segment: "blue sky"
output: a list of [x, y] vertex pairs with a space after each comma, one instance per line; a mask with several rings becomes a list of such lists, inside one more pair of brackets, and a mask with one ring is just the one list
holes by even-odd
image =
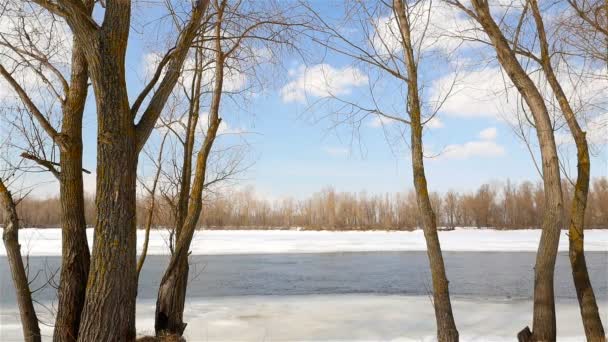
[[[347, 58], [329, 53], [303, 38], [302, 47], [309, 51], [309, 60], [303, 61], [294, 55], [285, 55], [280, 67], [262, 69], [272, 81], [260, 92], [248, 95], [246, 104], [238, 107], [224, 100], [222, 114], [229, 127], [247, 132], [237, 139], [245, 139], [251, 146], [247, 160], [253, 163], [235, 186], [253, 186], [260, 195], [273, 199], [288, 196], [303, 198], [329, 185], [340, 191], [379, 193], [402, 191], [412, 187], [409, 151], [406, 144], [396, 138], [401, 127], [395, 122], [381, 122], [373, 116], [363, 119], [358, 129], [359, 136], [353, 140], [353, 128], [348, 125], [333, 127], [332, 119], [336, 106], [335, 102], [323, 100], [323, 86], [313, 84], [319, 75], [333, 75], [327, 83], [345, 99], [369, 105], [368, 82], [361, 81], [360, 76], [371, 78], [376, 74]], [[426, 171], [430, 189], [443, 192], [449, 190], [470, 191], [484, 183], [509, 179], [516, 181], [530, 180], [536, 182], [539, 176], [525, 147], [503, 115], [512, 104], [511, 93], [493, 96], [483, 92], [503, 78], [493, 62], [478, 68], [473, 61], [467, 66], [458, 92], [452, 96], [439, 113], [434, 126], [425, 128], [425, 148], [429, 154], [440, 154], [426, 160]], [[127, 55], [127, 79], [131, 98], [135, 97], [143, 85], [148, 55], [160, 41], [169, 46], [171, 40], [143, 25], [136, 19]], [[95, 169], [96, 125], [94, 98], [90, 94], [84, 122], [84, 168]], [[427, 100], [432, 98], [433, 89], [451, 75], [440, 59], [430, 58], [428, 63], [422, 63], [420, 72], [426, 87]], [[399, 109], [404, 97], [390, 80], [384, 83], [382, 106]], [[601, 142], [592, 161], [592, 176], [606, 176], [608, 167], [605, 143]], [[45, 182], [37, 196], [57, 195], [57, 184], [40, 175], [27, 175], [31, 182]], [[160, 15], [157, 9], [137, 9], [138, 17]], [[139, 162], [143, 174], [149, 174], [149, 163], [142, 157]], [[85, 186], [90, 192], [94, 189], [94, 175], [86, 177]], [[234, 135], [219, 138], [222, 145], [236, 141]], [[151, 147], [158, 143], [159, 133], [154, 133], [150, 141]], [[321, 9], [336, 15], [335, 9], [319, 5]], [[469, 53], [460, 56], [468, 60], [479, 55]], [[599, 136], [607, 136], [605, 124]], [[566, 142], [563, 151], [573, 152]]]

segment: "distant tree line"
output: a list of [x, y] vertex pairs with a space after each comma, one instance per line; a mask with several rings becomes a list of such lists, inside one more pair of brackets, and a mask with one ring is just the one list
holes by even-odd
[[[270, 228], [292, 228], [349, 230], [353, 229], [406, 230], [416, 229], [419, 225], [415, 193], [411, 191], [388, 194], [378, 194], [338, 192], [329, 186], [305, 199], [286, 198], [273, 201], [257, 197], [253, 188], [214, 195], [209, 194], [203, 204], [203, 214], [199, 221], [199, 228], [214, 229], [245, 228], [265, 229]], [[475, 191], [462, 193], [454, 191], [443, 193], [433, 192], [429, 195], [440, 226], [447, 228], [466, 226], [479, 228], [488, 227], [499, 229], [517, 229], [538, 228], [542, 218], [543, 204], [543, 192], [542, 183], [505, 181], [482, 185]], [[60, 227], [60, 202], [58, 198], [41, 199], [25, 198], [18, 207], [23, 227]], [[585, 223], [588, 228], [608, 228], [608, 178], [601, 177], [593, 180], [591, 185]], [[153, 226], [171, 227], [174, 219], [165, 199], [158, 198], [153, 220]], [[85, 197], [85, 214], [88, 222], [95, 222], [94, 196]], [[144, 225], [149, 196], [138, 200], [138, 226]], [[564, 199], [568, 208], [573, 194], [573, 188], [568, 181], [563, 181]], [[567, 221], [569, 213], [565, 211]]]

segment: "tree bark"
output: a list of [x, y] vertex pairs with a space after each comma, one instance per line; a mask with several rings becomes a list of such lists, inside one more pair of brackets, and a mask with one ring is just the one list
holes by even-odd
[[569, 127], [577, 149], [577, 177], [570, 211], [569, 234], [569, 255], [574, 283], [586, 336], [588, 341], [605, 341], [606, 339], [593, 289], [590, 281], [584, 254], [584, 222], [588, 196], [590, 179], [590, 157], [585, 133], [578, 123], [576, 116], [560, 83], [552, 67], [547, 39], [541, 14], [536, 0], [530, 1], [532, 11], [537, 28], [541, 52], [540, 64]]
[[[86, 233], [86, 226], [84, 202], [82, 167], [82, 123], [84, 108], [88, 91], [88, 76], [86, 59], [82, 53], [80, 44], [74, 39], [72, 57], [71, 84], [63, 107], [62, 132], [62, 137], [60, 149], [60, 193], [62, 224], [62, 261], [60, 279], [58, 291], [58, 308], [53, 337], [53, 341], [76, 341], [80, 323], [80, 319], [84, 303], [89, 268], [90, 256]], [[90, 10], [92, 11], [92, 4], [88, 4]]]
[[35, 310], [33, 304], [29, 284], [23, 262], [18, 239], [19, 220], [17, 215], [16, 206], [11, 194], [0, 178], [0, 203], [5, 213], [6, 220], [3, 232], [3, 240], [5, 247], [16, 294], [17, 303], [19, 308], [24, 340], [28, 342], [37, 342], [41, 341], [40, 330]]
[[98, 124], [96, 201], [97, 213], [92, 257], [78, 341], [131, 341], [135, 339], [135, 304], [137, 284], [136, 277], [136, 235], [135, 216], [137, 155], [135, 128], [131, 117], [125, 79], [125, 55], [129, 29], [130, 3], [126, 1], [106, 6], [106, 20], [113, 20], [104, 24], [104, 29], [96, 34], [100, 36], [94, 40], [99, 50], [99, 56], [92, 51], [87, 52], [101, 59], [92, 64], [90, 56], [88, 59], [96, 99]]
[[[97, 190], [96, 202], [97, 214], [91, 268], [87, 285], [86, 298], [78, 341], [131, 341], [135, 339], [135, 300], [137, 288], [136, 257], [136, 190], [137, 152], [134, 126], [131, 122], [125, 83], [114, 80], [115, 75], [121, 75], [124, 69], [107, 60], [103, 65], [107, 76], [97, 82], [104, 84], [95, 89], [98, 101]], [[103, 58], [114, 58], [109, 54]]]
[[407, 106], [410, 118], [411, 134], [411, 151], [414, 185], [416, 192], [417, 203], [427, 246], [427, 253], [429, 260], [432, 278], [433, 290], [433, 299], [437, 328], [437, 337], [439, 342], [455, 342], [459, 340], [459, 335], [454, 320], [449, 293], [449, 286], [437, 231], [436, 218], [430, 201], [424, 167], [423, 157], [421, 107], [418, 89], [418, 71], [411, 40], [410, 24], [403, 2], [399, 0], [394, 0], [393, 6], [397, 16], [400, 32], [402, 37], [408, 78], [408, 93]]
[[545, 202], [544, 211], [541, 226], [542, 232], [536, 259], [534, 290], [534, 307], [532, 341], [554, 341], [556, 337], [555, 304], [554, 299], [554, 270], [560, 234], [563, 223], [563, 205], [559, 165], [552, 124], [543, 98], [533, 82], [520, 64], [505, 38], [491, 15], [487, 1], [481, 0], [471, 0], [475, 10], [475, 18], [481, 25], [495, 47], [499, 62], [531, 110], [535, 125], [541, 153]]

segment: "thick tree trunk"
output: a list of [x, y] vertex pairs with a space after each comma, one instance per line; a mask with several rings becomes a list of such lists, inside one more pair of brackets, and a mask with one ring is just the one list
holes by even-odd
[[560, 83], [557, 78], [552, 65], [542, 17], [536, 0], [532, 0], [530, 4], [537, 28], [541, 51], [540, 64], [557, 100], [571, 132], [577, 148], [577, 177], [570, 211], [569, 234], [569, 255], [572, 269], [572, 273], [586, 336], [588, 341], [605, 341], [606, 339], [593, 289], [590, 281], [584, 254], [584, 222], [590, 182], [590, 156], [585, 133], [578, 123], [576, 116]]
[[435, 312], [437, 328], [437, 337], [439, 342], [457, 342], [459, 338], [453, 315], [449, 293], [449, 287], [436, 226], [436, 217], [431, 205], [424, 168], [422, 136], [421, 106], [418, 88], [418, 71], [411, 40], [411, 33], [409, 20], [403, 2], [399, 0], [394, 0], [393, 6], [398, 19], [399, 27], [403, 41], [404, 54], [407, 68], [408, 86], [408, 93], [407, 106], [410, 118], [411, 134], [411, 152], [414, 184], [417, 202], [427, 247], [427, 253], [430, 265], [433, 288], [433, 301]]
[[531, 110], [534, 120], [541, 153], [545, 201], [544, 211], [541, 226], [542, 232], [536, 259], [534, 291], [534, 307], [532, 341], [556, 341], [556, 331], [554, 289], [554, 270], [561, 229], [563, 225], [563, 208], [560, 173], [557, 152], [552, 124], [543, 98], [533, 82], [519, 63], [512, 49], [492, 17], [487, 2], [482, 0], [472, 0], [477, 19], [492, 42], [494, 46], [500, 63]]
[[[193, 2], [192, 14], [189, 21], [182, 26], [175, 47], [158, 67], [152, 83], [148, 84], [130, 108], [125, 77], [125, 59], [129, 37], [131, 13], [131, 0], [106, 1], [102, 24], [96, 24], [84, 10], [79, 2], [66, 1], [57, 6], [39, 2], [45, 9], [65, 18], [78, 42], [83, 48], [95, 94], [98, 123], [96, 203], [97, 211], [93, 251], [79, 331], [78, 341], [130, 341], [135, 339], [135, 302], [137, 290], [136, 252], [136, 177], [138, 154], [146, 142], [181, 72], [183, 64], [209, 2], [205, 0]], [[137, 124], [134, 123], [142, 103], [152, 89], [156, 89]], [[157, 83], [163, 73], [162, 81]]]
[[77, 340], [81, 314], [84, 304], [87, 280], [89, 270], [90, 254], [87, 240], [83, 188], [82, 163], [82, 122], [84, 108], [88, 91], [88, 79], [87, 64], [78, 42], [74, 39], [72, 55], [72, 74], [70, 88], [66, 101], [63, 106], [62, 137], [60, 151], [60, 196], [62, 211], [62, 260], [60, 280], [58, 292], [58, 308], [53, 337], [54, 342]]
[[7, 257], [16, 293], [17, 303], [20, 311], [20, 315], [24, 337], [24, 341], [31, 342], [37, 342], [41, 341], [40, 331], [38, 321], [32, 300], [29, 284], [23, 262], [18, 237], [19, 222], [15, 205], [12, 196], [0, 178], [0, 203], [5, 213], [6, 220], [3, 235], [3, 239], [7, 255]]
[[[97, 212], [93, 250], [85, 303], [78, 341], [131, 341], [135, 339], [135, 303], [137, 288], [136, 258], [135, 195], [137, 159], [133, 130], [126, 127], [116, 128], [122, 125], [116, 114], [124, 110], [119, 103], [114, 103], [115, 111], [103, 111], [100, 120], [99, 133], [101, 137], [98, 146], [97, 196], [96, 200]], [[130, 132], [132, 134], [120, 135], [114, 132]], [[103, 137], [109, 137], [104, 142]]]
[[[97, 65], [103, 69], [95, 72], [97, 76], [93, 81], [97, 101], [98, 123], [96, 204], [97, 212], [91, 268], [89, 274], [86, 297], [78, 341], [131, 341], [135, 339], [135, 303], [137, 288], [136, 255], [136, 177], [138, 153], [135, 128], [129, 106], [124, 78], [124, 62], [115, 56], [112, 44], [125, 44], [127, 43], [103, 39], [110, 46], [101, 46], [103, 61]], [[123, 6], [124, 15], [129, 15], [129, 5]]]
[[182, 336], [187, 324], [183, 322], [183, 316], [189, 272], [188, 255], [187, 250], [178, 255], [177, 250], [184, 251], [176, 246], [176, 251], [173, 256], [175, 260], [171, 263], [162, 279], [158, 294], [155, 317], [155, 330], [157, 336], [174, 335]]

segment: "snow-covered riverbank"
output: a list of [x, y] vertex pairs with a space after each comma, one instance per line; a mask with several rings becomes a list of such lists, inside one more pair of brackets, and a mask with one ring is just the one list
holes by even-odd
[[[198, 255], [292, 253], [353, 252], [378, 251], [424, 251], [426, 247], [422, 231], [404, 232], [364, 231], [343, 231], [339, 232], [321, 231], [263, 230], [233, 230], [219, 231], [197, 231], [191, 248], [193, 254]], [[519, 230], [503, 231], [487, 229], [462, 229], [451, 231], [443, 231], [439, 233], [442, 249], [446, 251], [537, 251], [541, 230]], [[20, 238], [22, 253], [34, 256], [46, 256], [61, 255], [61, 230], [55, 229], [20, 229]], [[608, 230], [586, 230], [585, 235], [585, 251], [608, 251]], [[153, 255], [161, 255], [168, 254], [168, 233], [164, 230], [152, 230], [148, 254]], [[562, 231], [559, 250], [567, 252], [568, 246], [567, 231]], [[143, 230], [138, 230], [138, 247], [140, 251], [143, 244], [144, 234]], [[88, 233], [90, 245], [93, 240], [93, 230], [89, 228]], [[0, 246], [0, 255], [5, 255], [4, 246]]]
[[[434, 341], [435, 321], [430, 298], [422, 296], [335, 295], [315, 295], [311, 296], [250, 296], [191, 299], [186, 304], [185, 320], [188, 324], [185, 334], [187, 341], [405, 341]], [[526, 301], [462, 298], [453, 298], [452, 302], [456, 320], [462, 341], [514, 341], [516, 333], [532, 321], [532, 301]], [[556, 304], [558, 336], [558, 341], [581, 341], [585, 339], [576, 300], [561, 300]], [[0, 341], [18, 341], [22, 339], [16, 308], [2, 308]], [[137, 330], [140, 335], [153, 333], [154, 302], [149, 301], [139, 302], [137, 309]], [[51, 340], [52, 327], [42, 325], [43, 340]], [[608, 303], [600, 302], [600, 310], [605, 310]]]

